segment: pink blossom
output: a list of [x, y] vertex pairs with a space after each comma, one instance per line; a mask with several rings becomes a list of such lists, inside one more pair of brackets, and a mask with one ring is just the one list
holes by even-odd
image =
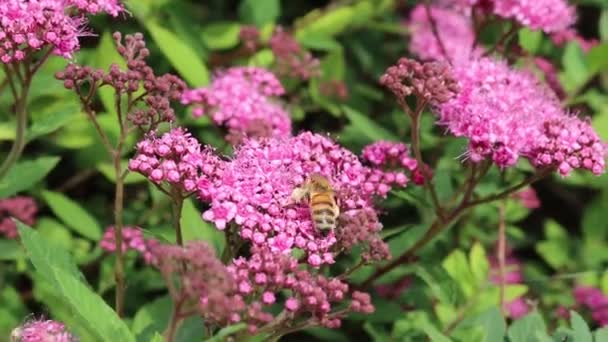
[[274, 31], [272, 36], [269, 41], [269, 45], [274, 55], [278, 75], [286, 75], [294, 78], [298, 78], [304, 80], [320, 75], [320, 62], [317, 58], [313, 57], [311, 53], [304, 50], [293, 36], [285, 31], [279, 26]]
[[66, 328], [64, 324], [56, 321], [48, 320], [30, 320], [22, 326], [14, 329], [11, 335], [11, 341], [13, 340], [23, 342], [77, 342], [79, 339], [70, 333]]
[[513, 194], [512, 197], [517, 200], [521, 202], [524, 207], [530, 209], [534, 209], [539, 208], [541, 204], [536, 192], [533, 187], [528, 187]]
[[[332, 257], [322, 255], [329, 252], [337, 240], [334, 232], [323, 232], [314, 228], [307, 202], [294, 203], [291, 197], [293, 190], [302, 185], [312, 173], [321, 173], [329, 178], [336, 193], [338, 202], [342, 212], [373, 211], [373, 200], [384, 179], [370, 179], [372, 170], [364, 166], [354, 154], [338, 145], [326, 137], [306, 132], [291, 138], [278, 138], [246, 141], [237, 148], [233, 159], [225, 163], [221, 175], [214, 186], [205, 189], [211, 199], [210, 208], [203, 215], [204, 219], [215, 223], [219, 229], [223, 229], [231, 222], [238, 224], [241, 237], [259, 246], [268, 245], [276, 252], [286, 253], [296, 247], [305, 251], [310, 262], [316, 265], [334, 261]], [[367, 240], [377, 233], [379, 224], [374, 214], [369, 224], [375, 228], [374, 234], [365, 235]], [[371, 187], [364, 186], [371, 181]]]
[[608, 326], [608, 297], [600, 289], [586, 286], [578, 285], [573, 289], [573, 295], [578, 305], [579, 304], [591, 311], [592, 318], [601, 326]]
[[[122, 248], [123, 254], [129, 250], [133, 250], [142, 255], [146, 263], [149, 264], [154, 262], [154, 256], [151, 250], [158, 244], [158, 241], [151, 239], [145, 239], [141, 228], [132, 226], [125, 226], [122, 230]], [[109, 226], [104, 233], [103, 237], [99, 244], [102, 249], [108, 252], [116, 252], [116, 235], [114, 226]]]
[[25, 56], [46, 46], [50, 46], [55, 54], [71, 59], [73, 53], [79, 49], [78, 37], [86, 35], [85, 28], [86, 19], [84, 15], [88, 13], [95, 14], [101, 12], [106, 12], [116, 17], [124, 8], [115, 0], [32, 0], [28, 1], [18, 0], [5, 0], [0, 5], [0, 60], [5, 64], [17, 61], [23, 60]]
[[[437, 35], [433, 32], [431, 22], [425, 7], [426, 6], [421, 4], [416, 6], [411, 13], [409, 20], [406, 24], [411, 28], [411, 39], [409, 47], [411, 51], [423, 60], [446, 60], [446, 54], [448, 60], [454, 63], [465, 62], [473, 58], [480, 57], [483, 51], [480, 47], [474, 45], [475, 41], [475, 35], [471, 18], [467, 15], [461, 13], [450, 9], [437, 6], [430, 6], [430, 13], [436, 26]], [[436, 38], [439, 37], [440, 41]]]
[[527, 158], [537, 167], [552, 167], [558, 169], [560, 174], [566, 175], [573, 169], [580, 168], [590, 170], [595, 174], [603, 173], [605, 148], [589, 124], [565, 113], [554, 93], [539, 83], [532, 74], [524, 71], [512, 69], [504, 62], [487, 58], [483, 58], [464, 65], [456, 66], [453, 71], [460, 82], [461, 90], [456, 96], [438, 107], [439, 124], [447, 127], [452, 134], [469, 138], [468, 158], [475, 162], [490, 158], [500, 167], [513, 166], [521, 156]]
[[247, 137], [268, 137], [273, 136], [282, 137], [291, 135], [291, 120], [288, 114], [284, 109], [273, 97], [284, 94], [283, 87], [273, 74], [261, 68], [247, 67], [234, 67], [217, 74], [209, 87], [187, 90], [182, 97], [182, 103], [194, 105], [194, 116], [198, 117], [206, 113], [218, 125], [226, 127], [228, 131], [227, 139], [232, 143], [237, 144]]
[[36, 220], [36, 216], [38, 208], [33, 198], [24, 196], [17, 196], [15, 197], [0, 200], [0, 234], [1, 234], [10, 239], [16, 238], [18, 235], [17, 227], [13, 219], [17, 219], [30, 226], [34, 224]]
[[137, 153], [129, 162], [129, 170], [140, 173], [149, 178], [153, 183], [159, 184], [166, 182], [186, 193], [191, 192], [198, 188], [200, 196], [205, 197], [206, 187], [210, 186], [213, 177], [217, 176], [221, 169], [222, 161], [209, 149], [201, 147], [200, 143], [185, 130], [178, 127], [157, 138], [155, 130], [150, 132], [137, 145]]

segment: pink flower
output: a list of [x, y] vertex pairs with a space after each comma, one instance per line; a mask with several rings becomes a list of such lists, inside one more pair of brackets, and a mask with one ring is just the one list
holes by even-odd
[[313, 57], [311, 53], [304, 50], [293, 36], [285, 31], [279, 26], [274, 31], [272, 36], [269, 41], [269, 45], [274, 55], [278, 74], [306, 80], [312, 77], [320, 75], [320, 63], [318, 59]]
[[[141, 228], [132, 226], [125, 226], [122, 230], [122, 248], [123, 254], [129, 250], [133, 250], [142, 255], [146, 263], [149, 264], [154, 262], [154, 256], [151, 250], [159, 243], [153, 239], [145, 239]], [[103, 237], [99, 244], [102, 249], [108, 252], [116, 252], [116, 235], [114, 226], [109, 226], [104, 233]]]
[[219, 173], [223, 162], [209, 149], [202, 149], [200, 143], [189, 133], [183, 129], [178, 127], [157, 138], [155, 130], [150, 132], [137, 145], [137, 153], [129, 162], [129, 170], [140, 173], [149, 178], [153, 183], [160, 184], [165, 182], [185, 193], [191, 192], [198, 188], [201, 196], [205, 196], [205, 190], [214, 177]]
[[0, 200], [0, 234], [1, 234], [10, 239], [16, 238], [18, 235], [17, 227], [13, 219], [17, 219], [30, 226], [34, 225], [38, 208], [35, 202], [31, 197], [21, 196], [14, 197]]
[[18, 0], [5, 0], [0, 5], [0, 60], [6, 64], [22, 60], [29, 54], [46, 46], [51, 47], [54, 54], [67, 58], [71, 58], [73, 53], [79, 49], [79, 43], [78, 38], [86, 34], [84, 26], [86, 22], [84, 15], [88, 13], [93, 14], [105, 12], [115, 16], [123, 10], [122, 6], [115, 0], [32, 0], [28, 1]]
[[11, 341], [30, 342], [74, 342], [78, 341], [78, 338], [71, 334], [66, 328], [64, 324], [56, 321], [48, 320], [32, 320], [15, 329], [11, 335]]
[[534, 209], [539, 208], [541, 204], [536, 192], [533, 187], [528, 187], [513, 194], [512, 197], [515, 199], [520, 201], [523, 206], [529, 209]]
[[274, 136], [281, 137], [291, 135], [291, 120], [288, 114], [283, 108], [273, 97], [284, 94], [283, 87], [273, 74], [261, 68], [245, 67], [235, 67], [217, 74], [209, 87], [195, 89], [184, 92], [181, 103], [194, 105], [194, 113], [195, 117], [207, 114], [218, 125], [225, 126], [228, 130], [227, 140], [237, 145], [247, 137], [269, 137]]
[[[475, 37], [471, 18], [468, 16], [453, 10], [436, 6], [430, 7], [430, 13], [436, 26], [437, 32], [437, 37], [433, 32], [431, 23], [424, 5], [417, 5], [411, 13], [407, 24], [411, 29], [412, 33], [409, 48], [411, 51], [423, 60], [446, 60], [446, 54], [449, 61], [456, 63], [465, 62], [473, 58], [480, 57], [483, 51], [481, 48], [474, 45]], [[437, 39], [438, 35], [441, 44]]]
[[[308, 203], [294, 203], [291, 197], [293, 190], [303, 184], [312, 173], [321, 173], [329, 178], [336, 193], [339, 206], [343, 213], [363, 211], [373, 211], [373, 199], [384, 180], [379, 177], [371, 187], [366, 187], [374, 170], [364, 167], [355, 155], [335, 143], [326, 137], [306, 132], [291, 138], [280, 138], [245, 141], [236, 151], [233, 159], [225, 163], [221, 175], [213, 186], [204, 189], [211, 200], [210, 207], [203, 215], [204, 219], [215, 223], [219, 229], [223, 229], [231, 222], [238, 224], [241, 237], [259, 246], [269, 245], [274, 252], [287, 253], [294, 247], [304, 250], [310, 263], [317, 265], [334, 261], [331, 257], [322, 255], [330, 250], [337, 240], [334, 232], [325, 232], [315, 229], [310, 214]], [[377, 234], [378, 228], [377, 216], [369, 216], [369, 225], [373, 227], [373, 233], [368, 233], [358, 241], [367, 241]]]
[[591, 311], [592, 318], [601, 326], [608, 326], [608, 297], [599, 288], [577, 285], [573, 291], [573, 295], [578, 305], [579, 304]]
[[453, 71], [460, 83], [461, 91], [453, 98], [438, 107], [439, 124], [447, 127], [452, 134], [469, 138], [468, 158], [475, 162], [490, 158], [500, 167], [513, 166], [521, 156], [527, 158], [538, 167], [554, 167], [563, 175], [567, 175], [572, 169], [580, 168], [590, 170], [595, 174], [603, 173], [605, 149], [598, 136], [588, 123], [565, 113], [554, 93], [542, 86], [532, 74], [523, 71], [512, 69], [504, 62], [488, 58], [484, 58], [465, 64], [456, 66]]

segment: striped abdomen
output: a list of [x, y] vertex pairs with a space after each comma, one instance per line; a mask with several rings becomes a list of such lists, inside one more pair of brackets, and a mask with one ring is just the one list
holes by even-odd
[[310, 197], [310, 203], [311, 215], [315, 228], [322, 230], [331, 230], [335, 229], [339, 212], [339, 208], [336, 203], [333, 193], [329, 192], [313, 192]]

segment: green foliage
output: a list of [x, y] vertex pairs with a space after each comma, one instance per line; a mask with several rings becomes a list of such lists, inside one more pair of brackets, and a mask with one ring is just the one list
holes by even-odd
[[47, 174], [56, 166], [60, 159], [59, 157], [54, 157], [48, 156], [46, 157], [42, 157], [32, 160], [23, 160], [15, 165], [9, 172], [0, 182], [0, 198], [5, 198], [33, 187], [39, 182], [44, 179]]

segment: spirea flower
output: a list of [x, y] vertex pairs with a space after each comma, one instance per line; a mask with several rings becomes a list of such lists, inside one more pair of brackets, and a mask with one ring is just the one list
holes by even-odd
[[400, 58], [397, 64], [389, 67], [380, 79], [380, 83], [391, 91], [396, 96], [398, 101], [403, 102], [406, 97], [413, 95], [420, 101], [434, 103], [443, 103], [454, 97], [459, 90], [458, 83], [452, 75], [450, 70], [446, 64], [438, 62], [432, 62], [420, 63], [414, 60], [406, 58]]
[[320, 63], [318, 59], [313, 57], [311, 53], [303, 49], [293, 36], [287, 32], [281, 27], [277, 27], [269, 41], [270, 47], [274, 55], [278, 75], [286, 75], [290, 77], [297, 78], [304, 80], [320, 75]]
[[[154, 71], [147, 63], [145, 59], [149, 56], [149, 51], [141, 33], [126, 36], [123, 45], [121, 33], [116, 32], [113, 36], [117, 46], [117, 51], [124, 59], [127, 66], [126, 70], [122, 70], [118, 64], [113, 63], [107, 72], [101, 69], [95, 70], [90, 67], [73, 64], [69, 64], [64, 71], [56, 73], [56, 78], [63, 81], [66, 89], [72, 89], [83, 99], [90, 101], [90, 97], [86, 98], [85, 92], [90, 86], [94, 89], [106, 86], [113, 88], [116, 94], [121, 96], [127, 95], [125, 99], [121, 98], [122, 106], [130, 109], [126, 116], [133, 125], [152, 130], [161, 122], [171, 122], [175, 120], [175, 114], [170, 102], [179, 100], [186, 86], [183, 80], [173, 74], [166, 74], [159, 76], [155, 75]], [[126, 103], [129, 98], [130, 102]]]
[[257, 140], [248, 140], [236, 150], [234, 158], [230, 162], [226, 163], [218, 186], [209, 190], [212, 199], [210, 209], [203, 214], [203, 219], [214, 222], [219, 229], [225, 229], [231, 222], [239, 225], [239, 236], [259, 246], [269, 246], [274, 253], [287, 253], [296, 247], [305, 251], [310, 264], [317, 266], [324, 263], [332, 263], [334, 255], [330, 248], [337, 242], [333, 232], [324, 233], [314, 228], [308, 203], [295, 204], [291, 198], [292, 191], [303, 184], [312, 173], [320, 173], [329, 179], [336, 193], [338, 204], [342, 212], [372, 208], [373, 196], [380, 190], [391, 189], [381, 179], [369, 180], [371, 169], [364, 167], [355, 155], [323, 136], [306, 132], [294, 137]]
[[17, 219], [30, 226], [35, 223], [38, 208], [35, 202], [31, 197], [23, 196], [14, 197], [0, 200], [0, 234], [1, 234], [10, 239], [16, 238], [18, 235], [17, 227], [12, 218]]
[[[491, 266], [490, 275], [491, 281], [496, 284], [519, 284], [523, 282], [522, 264], [518, 259], [511, 255], [510, 250], [506, 256], [504, 273], [501, 278], [498, 259], [494, 256], [489, 258], [490, 266]], [[531, 309], [524, 297], [518, 297], [509, 302], [504, 304], [505, 309], [508, 311], [511, 318], [515, 319], [525, 316]]]
[[239, 34], [239, 38], [245, 48], [249, 51], [253, 52], [258, 48], [259, 42], [260, 33], [258, 29], [254, 26], [245, 25], [241, 27]]
[[524, 207], [530, 209], [535, 209], [540, 207], [541, 203], [534, 188], [528, 187], [515, 193], [511, 197], [521, 202]]
[[73, 53], [79, 49], [78, 37], [86, 35], [85, 26], [86, 20], [84, 15], [88, 13], [95, 14], [101, 12], [106, 12], [114, 16], [122, 11], [122, 7], [117, 1], [105, 0], [98, 1], [88, 0], [32, 0], [28, 1], [18, 0], [5, 0], [0, 5], [0, 61], [5, 64], [23, 60], [25, 56], [49, 46], [54, 54], [67, 58], [71, 58]]
[[234, 144], [238, 144], [246, 137], [290, 136], [291, 132], [291, 120], [288, 114], [284, 109], [273, 97], [284, 94], [283, 87], [273, 74], [261, 68], [247, 67], [234, 67], [219, 73], [215, 76], [210, 86], [186, 91], [182, 97], [182, 103], [194, 105], [193, 113], [196, 118], [206, 113], [215, 123], [228, 129], [227, 139]]
[[158, 185], [165, 182], [178, 189], [184, 194], [198, 190], [202, 197], [206, 197], [204, 187], [212, 178], [216, 177], [223, 162], [208, 148], [202, 148], [199, 142], [189, 133], [184, 128], [178, 127], [158, 137], [155, 131], [149, 132], [144, 139], [137, 143], [137, 153], [129, 162], [129, 170], [140, 173]]
[[539, 0], [535, 1], [525, 0], [444, 0], [443, 5], [453, 5], [468, 12], [472, 10], [485, 14], [493, 14], [504, 19], [517, 21], [521, 25], [528, 27], [534, 30], [541, 30], [547, 33], [555, 32], [567, 29], [575, 23], [576, 19], [575, 7], [569, 5], [567, 0]]
[[431, 22], [425, 6], [421, 4], [416, 6], [411, 13], [409, 20], [406, 24], [410, 27], [412, 32], [409, 49], [420, 58], [424, 60], [434, 60], [443, 61], [447, 60], [454, 63], [458, 63], [475, 58], [480, 57], [483, 51], [480, 47], [475, 46], [475, 34], [473, 30], [472, 21], [470, 17], [460, 12], [453, 10], [436, 6], [430, 6], [430, 14], [436, 26], [436, 31], [437, 35], [433, 32]]
[[591, 311], [592, 318], [601, 326], [608, 326], [608, 297], [599, 288], [577, 285], [573, 291], [574, 298], [578, 305], [582, 306]]
[[565, 113], [554, 93], [539, 83], [537, 79], [530, 73], [509, 68], [506, 62], [485, 58], [463, 65], [455, 66], [454, 73], [460, 82], [461, 90], [456, 97], [438, 106], [439, 124], [447, 127], [452, 134], [469, 138], [468, 156], [474, 163], [490, 157], [500, 168], [514, 165], [520, 157], [528, 158], [537, 167], [556, 167], [562, 175], [567, 175], [571, 169], [582, 168], [590, 170], [597, 175], [603, 172], [605, 148], [589, 124]]
[[[140, 254], [144, 259], [144, 260], [148, 265], [154, 261], [154, 256], [151, 251], [158, 243], [158, 241], [151, 239], [145, 239], [141, 228], [132, 226], [125, 226], [122, 230], [122, 248], [123, 254], [129, 250], [133, 250]], [[106, 230], [99, 244], [102, 249], [108, 252], [116, 252], [116, 235], [114, 226], [109, 226]]]
[[64, 324], [56, 321], [48, 320], [30, 320], [22, 326], [14, 329], [11, 335], [11, 341], [20, 342], [76, 342], [80, 340], [70, 333], [66, 328]]

